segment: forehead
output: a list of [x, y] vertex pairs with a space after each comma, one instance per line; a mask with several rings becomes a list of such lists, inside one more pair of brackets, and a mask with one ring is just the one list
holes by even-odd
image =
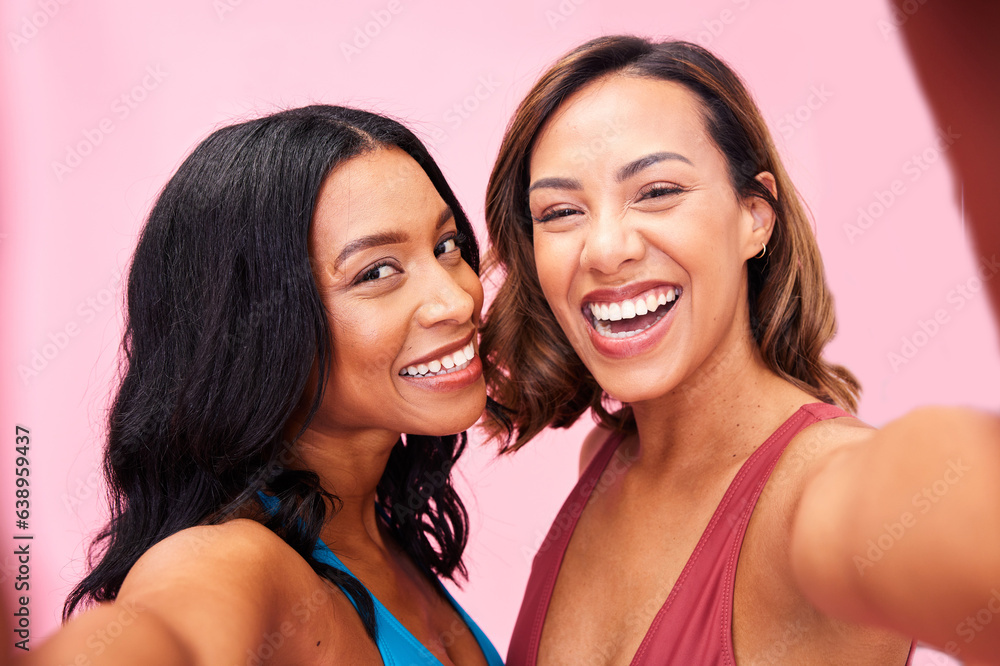
[[322, 246], [341, 245], [358, 236], [385, 231], [406, 231], [412, 227], [412, 223], [428, 216], [436, 217], [445, 204], [422, 168], [404, 151], [395, 147], [383, 147], [350, 159], [339, 165], [327, 176], [318, 194], [310, 236], [313, 242], [322, 242]]
[[693, 161], [698, 156], [708, 152], [718, 152], [705, 127], [703, 105], [699, 97], [679, 83], [654, 78], [615, 74], [590, 83], [573, 94], [547, 120], [535, 143], [531, 159], [532, 178], [537, 168], [560, 165], [592, 165], [604, 158], [621, 159], [663, 150], [681, 153]]

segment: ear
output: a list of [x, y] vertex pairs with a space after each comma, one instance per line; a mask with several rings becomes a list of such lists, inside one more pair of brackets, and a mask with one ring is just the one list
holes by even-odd
[[[744, 206], [752, 224], [747, 238], [746, 259], [759, 255], [770, 238], [776, 218], [775, 210], [763, 199], [756, 196], [750, 196], [745, 202]], [[776, 181], [772, 173], [764, 171], [758, 174], [754, 178], [767, 188], [777, 200], [777, 190]]]

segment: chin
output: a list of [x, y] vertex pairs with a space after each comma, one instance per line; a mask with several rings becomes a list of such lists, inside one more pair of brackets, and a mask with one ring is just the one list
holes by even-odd
[[637, 403], [659, 398], [678, 388], [678, 384], [669, 378], [659, 374], [651, 376], [643, 372], [616, 372], [607, 370], [592, 374], [597, 382], [608, 396], [621, 403]]
[[441, 410], [428, 412], [421, 426], [407, 431], [411, 434], [440, 437], [456, 434], [467, 430], [476, 424], [482, 416], [485, 409], [486, 401], [485, 392], [480, 400], [472, 401], [463, 401], [459, 404], [451, 403]]

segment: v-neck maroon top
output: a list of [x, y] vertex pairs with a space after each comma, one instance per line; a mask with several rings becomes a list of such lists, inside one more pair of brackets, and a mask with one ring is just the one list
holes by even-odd
[[[632, 666], [649, 665], [693, 665], [722, 664], [735, 666], [732, 636], [732, 620], [735, 574], [744, 537], [753, 509], [780, 456], [792, 438], [807, 426], [822, 420], [851, 415], [835, 406], [816, 403], [804, 405], [774, 432], [744, 463], [731, 483], [669, 595], [652, 622], [631, 662]], [[564, 555], [577, 523], [595, 487], [623, 437], [614, 434], [606, 442], [585, 471], [562, 507], [533, 563], [526, 591], [513, 633], [506, 661], [508, 666], [532, 666], [536, 664], [542, 629]]]

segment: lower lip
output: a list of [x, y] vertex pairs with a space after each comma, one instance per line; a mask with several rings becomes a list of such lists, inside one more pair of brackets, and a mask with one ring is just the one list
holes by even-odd
[[445, 374], [421, 377], [408, 375], [400, 375], [401, 379], [421, 389], [444, 392], [460, 390], [473, 385], [479, 381], [482, 376], [482, 364], [477, 354], [462, 370]]
[[650, 327], [635, 335], [625, 338], [610, 338], [602, 336], [597, 332], [589, 321], [585, 322], [591, 341], [597, 351], [604, 356], [616, 359], [624, 359], [639, 355], [649, 350], [661, 340], [667, 333], [673, 320], [680, 299], [678, 299], [671, 308], [669, 312]]

